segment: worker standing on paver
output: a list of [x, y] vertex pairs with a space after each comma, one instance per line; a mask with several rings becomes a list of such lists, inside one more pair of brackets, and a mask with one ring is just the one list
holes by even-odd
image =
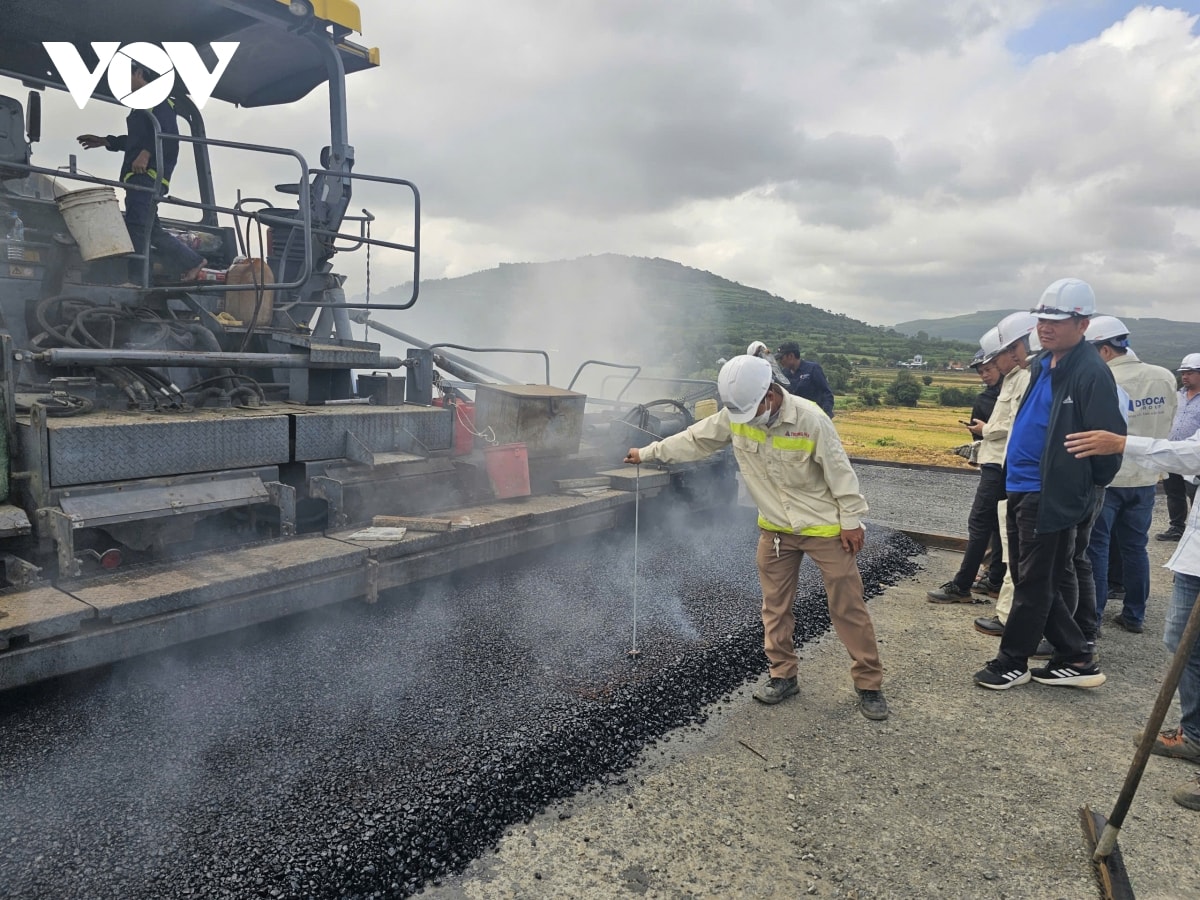
[[628, 452], [625, 463], [679, 463], [700, 460], [732, 444], [746, 489], [758, 507], [760, 534], [756, 558], [763, 595], [764, 646], [770, 669], [770, 679], [753, 693], [756, 700], [772, 705], [798, 692], [794, 607], [800, 565], [806, 553], [813, 559], [824, 579], [832, 625], [853, 660], [851, 671], [861, 713], [869, 719], [886, 720], [889, 710], [882, 691], [882, 664], [855, 557], [866, 539], [862, 518], [868, 508], [855, 473], [829, 417], [813, 402], [791, 395], [772, 381], [771, 367], [765, 360], [744, 354], [726, 362], [719, 373], [718, 388], [725, 407], [717, 414], [700, 420], [682, 432]]

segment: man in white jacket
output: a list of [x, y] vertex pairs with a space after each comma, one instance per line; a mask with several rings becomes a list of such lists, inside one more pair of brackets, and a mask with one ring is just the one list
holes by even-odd
[[726, 407], [675, 435], [627, 452], [626, 464], [695, 462], [731, 445], [746, 488], [758, 507], [760, 535], [756, 557], [763, 597], [764, 646], [771, 678], [753, 693], [757, 701], [773, 705], [798, 692], [798, 659], [794, 646], [794, 606], [800, 565], [806, 553], [813, 559], [824, 579], [832, 624], [852, 659], [851, 671], [861, 713], [871, 720], [887, 719], [888, 707], [882, 692], [882, 665], [856, 559], [866, 537], [861, 517], [868, 511], [855, 473], [829, 417], [814, 403], [789, 393], [773, 382], [769, 362], [747, 355], [731, 358], [721, 369], [717, 385]]
[[[1167, 440], [1133, 436], [1124, 437], [1105, 431], [1084, 432], [1066, 435], [1065, 447], [1078, 458], [1123, 452], [1125, 459], [1162, 472], [1173, 472], [1190, 477], [1200, 475], [1200, 429], [1185, 440]], [[1167, 613], [1164, 631], [1164, 643], [1169, 651], [1176, 652], [1185, 626], [1200, 593], [1200, 506], [1193, 505], [1177, 549], [1166, 565], [1174, 572], [1174, 587]], [[1151, 751], [1155, 754], [1200, 763], [1200, 642], [1193, 646], [1181, 676], [1178, 688], [1182, 715], [1179, 727], [1162, 731]], [[1189, 809], [1200, 811], [1200, 773], [1173, 794], [1174, 801]]]
[[[1110, 554], [1118, 553], [1121, 559], [1125, 594], [1121, 612], [1111, 621], [1126, 631], [1142, 633], [1149, 592], [1149, 557], [1147, 549], [1152, 521], [1159, 471], [1126, 456], [1117, 474], [1105, 490], [1103, 505], [1093, 525], [1087, 551], [1092, 566], [1096, 595], [1097, 628], [1102, 619], [1106, 605]], [[1177, 405], [1174, 375], [1164, 368], [1142, 362], [1130, 347], [1130, 330], [1120, 319], [1110, 316], [1095, 316], [1090, 323], [1084, 338], [1095, 345], [1112, 372], [1117, 383], [1129, 396], [1128, 433], [1139, 437], [1169, 438]], [[1118, 541], [1115, 547], [1111, 541], [1115, 529]]]

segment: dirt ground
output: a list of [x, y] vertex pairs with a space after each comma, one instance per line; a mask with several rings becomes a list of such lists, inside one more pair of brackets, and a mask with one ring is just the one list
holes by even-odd
[[[893, 712], [888, 722], [869, 722], [856, 711], [845, 651], [832, 633], [802, 652], [799, 695], [773, 708], [754, 703], [749, 684], [714, 706], [706, 724], [669, 734], [623, 777], [589, 790], [509, 832], [496, 852], [476, 861], [466, 873], [424, 893], [440, 900], [555, 897], [746, 898], [1089, 898], [1100, 894], [1084, 845], [1077, 809], [1085, 803], [1106, 814], [1117, 797], [1169, 659], [1160, 641], [1171, 573], [1161, 568], [1174, 545], [1151, 541], [1152, 593], [1145, 634], [1133, 635], [1107, 624], [1100, 642], [1100, 662], [1110, 681], [1094, 691], [1029, 684], [1001, 693], [974, 687], [970, 676], [994, 653], [997, 641], [972, 630], [973, 617], [990, 613], [991, 605], [938, 606], [927, 602], [925, 592], [949, 579], [961, 558], [950, 551], [930, 551], [923, 571], [870, 601], [887, 671], [885, 689]], [[1169, 795], [1196, 771], [1190, 763], [1152, 757], [1118, 843], [1138, 898], [1200, 898], [1200, 814], [1176, 806]], [[1161, 496], [1153, 532], [1165, 528], [1165, 506]], [[1177, 700], [1167, 724], [1179, 721]]]

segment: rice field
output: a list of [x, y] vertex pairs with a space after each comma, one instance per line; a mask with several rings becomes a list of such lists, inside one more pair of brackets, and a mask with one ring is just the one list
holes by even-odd
[[[936, 465], [967, 469], [971, 468], [965, 459], [951, 452], [956, 447], [969, 442], [972, 436], [958, 421], [969, 418], [970, 407], [943, 407], [938, 402], [937, 390], [942, 387], [967, 388], [975, 392], [983, 388], [974, 372], [961, 373], [917, 370], [913, 372], [919, 382], [925, 374], [932, 378], [932, 383], [924, 388], [917, 407], [878, 406], [865, 408], [856, 400], [856, 393], [839, 397], [834, 422], [849, 456], [898, 462]], [[896, 377], [897, 369], [864, 369], [858, 374], [872, 378], [875, 389], [882, 391]]]

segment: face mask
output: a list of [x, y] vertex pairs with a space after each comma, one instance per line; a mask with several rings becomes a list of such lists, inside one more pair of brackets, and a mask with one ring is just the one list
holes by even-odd
[[758, 427], [771, 427], [778, 420], [781, 409], [772, 412], [769, 407], [767, 411], [751, 419], [747, 424]]

